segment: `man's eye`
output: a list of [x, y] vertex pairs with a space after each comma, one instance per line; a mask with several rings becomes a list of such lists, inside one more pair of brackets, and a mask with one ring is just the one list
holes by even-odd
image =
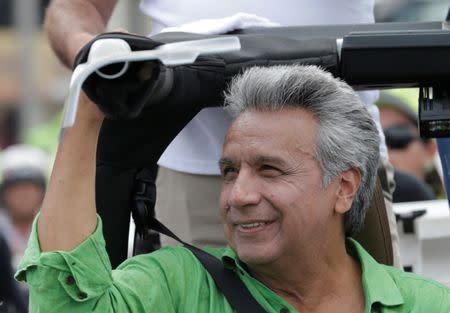
[[282, 172], [281, 170], [273, 166], [269, 165], [263, 165], [260, 167], [260, 171], [265, 175], [272, 176], [276, 176], [281, 174]]
[[221, 172], [222, 172], [222, 176], [225, 180], [229, 180], [236, 176], [238, 172], [238, 169], [234, 167], [224, 167]]

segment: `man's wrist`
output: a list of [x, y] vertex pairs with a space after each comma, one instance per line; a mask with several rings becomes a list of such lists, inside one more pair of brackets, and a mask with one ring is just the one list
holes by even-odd
[[84, 92], [80, 92], [80, 97], [79, 102], [75, 124], [78, 125], [83, 125], [83, 127], [99, 127], [103, 123], [104, 115], [94, 102], [90, 100]]

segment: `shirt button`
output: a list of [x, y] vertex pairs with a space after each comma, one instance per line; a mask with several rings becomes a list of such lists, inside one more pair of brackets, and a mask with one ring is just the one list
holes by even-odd
[[75, 282], [75, 280], [73, 276], [71, 275], [70, 275], [66, 277], [65, 281], [67, 285], [73, 285]]
[[279, 313], [289, 313], [289, 309], [288, 309], [285, 307], [284, 307], [280, 309]]
[[87, 294], [83, 292], [79, 292], [81, 293], [78, 293], [78, 298], [82, 300], [87, 298]]

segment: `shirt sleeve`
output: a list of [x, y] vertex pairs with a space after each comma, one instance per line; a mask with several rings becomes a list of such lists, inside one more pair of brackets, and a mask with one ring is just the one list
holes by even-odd
[[74, 312], [134, 312], [173, 312], [173, 306], [164, 273], [157, 267], [152, 266], [150, 261], [143, 267], [140, 262], [127, 261], [127, 265], [118, 270], [112, 271], [110, 263], [105, 247], [101, 220], [98, 216], [97, 227], [93, 234], [72, 251], [68, 252], [57, 251], [51, 252], [41, 252], [37, 232], [37, 217], [34, 222], [28, 246], [15, 277], [20, 281], [26, 281], [30, 289], [30, 312]]

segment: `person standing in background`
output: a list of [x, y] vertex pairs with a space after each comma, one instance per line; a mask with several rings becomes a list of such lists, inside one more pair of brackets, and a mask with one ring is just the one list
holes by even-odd
[[437, 145], [435, 140], [427, 138], [421, 138], [418, 126], [418, 115], [409, 104], [398, 97], [388, 92], [383, 91], [377, 103], [380, 113], [380, 120], [385, 134], [389, 157], [390, 161], [396, 169], [407, 173], [414, 176], [428, 185], [432, 190], [436, 197], [441, 198], [445, 198], [445, 192], [442, 180], [436, 168]]
[[2, 177], [0, 185], [0, 232], [6, 240], [12, 255], [13, 266], [17, 265], [20, 258], [22, 257], [27, 244], [33, 220], [41, 206], [45, 192], [47, 176], [49, 169], [48, 156], [40, 149], [25, 145], [19, 144], [8, 147], [0, 153], [0, 172]]

